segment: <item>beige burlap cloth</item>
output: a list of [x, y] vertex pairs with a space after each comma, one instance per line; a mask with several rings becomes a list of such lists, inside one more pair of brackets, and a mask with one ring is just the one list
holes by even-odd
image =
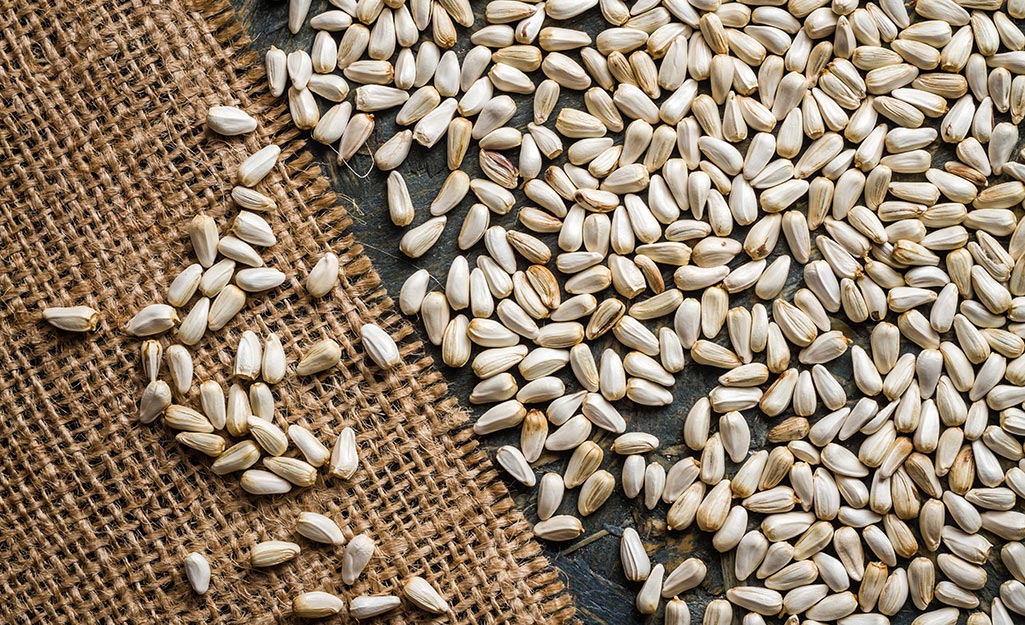
[[[456, 617], [427, 617], [409, 608], [379, 622], [560, 623], [573, 618], [569, 599], [493, 469], [464, 426], [465, 417], [389, 300], [321, 174], [286, 121], [285, 108], [266, 93], [261, 66], [225, 1], [55, 0], [46, 2], [5, 1], [0, 16], [0, 440], [0, 618], [3, 623], [268, 623], [290, 620], [290, 597], [319, 588], [341, 594], [398, 593], [404, 576], [420, 573], [451, 600]], [[284, 287], [254, 298], [225, 330], [207, 335], [196, 354], [197, 380], [216, 379], [226, 384], [234, 346], [243, 329], [278, 333], [293, 364], [302, 348], [327, 335], [343, 344], [342, 364], [331, 374], [297, 380], [291, 373], [276, 390], [279, 422], [306, 424], [329, 443], [344, 426], [355, 427], [365, 465], [351, 482], [321, 479], [316, 487], [268, 500], [247, 496], [234, 476], [219, 478], [209, 471], [210, 460], [179, 445], [164, 426], [138, 424], [135, 405], [143, 384], [137, 341], [121, 330], [136, 309], [161, 299], [173, 275], [193, 261], [185, 230], [192, 215], [205, 210], [226, 227], [233, 173], [245, 155], [272, 140], [285, 147], [282, 162], [260, 188], [275, 197], [281, 210], [270, 219], [280, 239], [264, 258], [290, 275]], [[297, 539], [293, 527], [299, 510], [322, 511], [342, 521], [348, 533], [369, 532], [379, 543], [378, 553], [357, 585], [347, 589], [340, 581], [340, 553]], [[399, 337], [406, 365], [386, 375], [366, 363], [354, 330], [370, 318]], [[261, 120], [258, 136], [228, 141], [208, 134], [203, 123], [208, 105], [237, 102]], [[83, 337], [62, 333], [38, 321], [44, 306], [90, 304], [104, 315], [98, 332]], [[299, 285], [317, 256], [329, 248], [340, 254], [344, 277], [339, 290], [313, 303]], [[267, 571], [247, 566], [250, 545], [271, 538], [299, 540], [305, 548], [297, 560]], [[185, 581], [181, 559], [193, 549], [208, 554], [215, 576], [209, 594], [193, 595]]]

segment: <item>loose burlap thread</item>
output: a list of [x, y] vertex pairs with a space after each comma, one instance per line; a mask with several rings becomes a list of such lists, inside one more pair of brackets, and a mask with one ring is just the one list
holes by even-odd
[[[572, 604], [484, 453], [475, 444], [461, 412], [406, 322], [399, 317], [358, 243], [347, 231], [348, 219], [289, 121], [284, 105], [267, 95], [257, 57], [224, 0], [5, 2], [0, 17], [0, 249], [4, 262], [0, 285], [0, 621], [6, 623], [267, 623], [291, 621], [290, 599], [299, 592], [320, 589], [350, 597], [365, 593], [400, 593], [403, 578], [419, 573], [449, 597], [455, 616], [432, 617], [408, 608], [379, 622], [560, 623], [572, 620]], [[293, 364], [303, 347], [328, 336], [342, 344], [342, 363], [330, 374], [298, 380], [292, 373], [276, 389], [278, 424], [304, 424], [329, 444], [345, 425], [356, 429], [364, 466], [350, 482], [321, 478], [315, 487], [271, 499], [244, 494], [236, 476], [217, 477], [209, 471], [210, 459], [179, 445], [159, 422], [145, 427], [134, 418], [143, 385], [138, 341], [122, 331], [135, 310], [163, 299], [167, 285], [192, 259], [186, 232], [192, 215], [206, 211], [225, 229], [234, 210], [228, 195], [236, 166], [250, 153], [271, 140], [285, 147], [281, 162], [259, 189], [275, 198], [280, 209], [269, 218], [279, 238], [264, 259], [290, 276], [282, 288], [252, 298], [226, 329], [207, 335], [194, 352], [197, 380], [218, 379], [226, 388], [235, 345], [243, 329], [278, 333]], [[322, 511], [338, 520], [349, 536], [366, 531], [378, 542], [377, 553], [362, 578], [350, 589], [340, 582], [341, 550], [315, 545], [295, 536], [294, 521], [301, 510]], [[207, 106], [237, 102], [262, 122], [256, 136], [227, 140], [208, 134], [203, 123]], [[399, 340], [405, 364], [387, 374], [370, 365], [358, 342], [358, 326], [372, 319]], [[97, 332], [82, 336], [60, 332], [39, 321], [43, 307], [86, 303], [102, 312]], [[317, 257], [329, 248], [341, 256], [342, 284], [331, 296], [311, 302], [300, 283]], [[264, 571], [248, 566], [249, 547], [266, 539], [299, 540], [304, 550], [295, 561]], [[190, 592], [181, 561], [193, 549], [208, 555], [215, 581], [205, 597]]]

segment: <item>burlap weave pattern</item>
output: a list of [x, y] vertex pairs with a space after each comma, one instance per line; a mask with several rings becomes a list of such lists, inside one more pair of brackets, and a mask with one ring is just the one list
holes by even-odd
[[[261, 69], [225, 2], [58, 0], [50, 2], [5, 2], [0, 17], [0, 289], [0, 611], [2, 623], [268, 623], [289, 620], [289, 598], [304, 590], [324, 589], [344, 595], [397, 591], [404, 576], [421, 573], [450, 597], [459, 623], [562, 623], [573, 617], [569, 600], [493, 470], [462, 425], [465, 419], [381, 287], [358, 243], [346, 232], [347, 218], [289, 125], [284, 107], [266, 93]], [[196, 353], [197, 380], [217, 379], [226, 386], [234, 345], [243, 329], [278, 333], [293, 364], [303, 347], [327, 335], [343, 344], [343, 362], [332, 374], [312, 379], [287, 378], [276, 390], [279, 423], [305, 423], [328, 443], [346, 424], [355, 427], [365, 466], [351, 482], [321, 479], [315, 488], [267, 500], [245, 495], [234, 476], [219, 478], [208, 470], [210, 460], [179, 445], [162, 425], [142, 426], [134, 417], [142, 382], [137, 341], [121, 331], [135, 309], [162, 299], [167, 283], [192, 259], [185, 229], [192, 214], [206, 210], [226, 229], [232, 173], [240, 160], [272, 138], [286, 149], [281, 163], [259, 189], [275, 197], [281, 209], [269, 218], [280, 240], [264, 258], [290, 275], [284, 287], [254, 298], [225, 330], [207, 335]], [[366, 531], [376, 538], [380, 549], [362, 579], [350, 589], [340, 584], [340, 552], [308, 543], [297, 560], [268, 571], [247, 566], [249, 546], [260, 539], [295, 539], [294, 518], [303, 509], [323, 511], [344, 522], [348, 535]], [[368, 365], [354, 332], [363, 319], [374, 319], [399, 338], [406, 365], [387, 375]], [[262, 122], [256, 137], [228, 141], [207, 135], [203, 122], [207, 106], [238, 102]], [[38, 321], [44, 306], [86, 303], [103, 312], [100, 330], [86, 337], [63, 334]], [[314, 259], [327, 248], [340, 255], [345, 279], [334, 295], [312, 303], [299, 285]], [[214, 568], [214, 584], [204, 598], [189, 592], [180, 562], [192, 549], [206, 552]], [[381, 622], [452, 622], [448, 617], [430, 618], [409, 609]]]

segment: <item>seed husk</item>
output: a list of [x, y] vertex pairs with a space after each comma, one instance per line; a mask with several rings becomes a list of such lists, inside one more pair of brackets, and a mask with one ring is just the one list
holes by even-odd
[[329, 463], [329, 473], [334, 477], [345, 479], [351, 478], [359, 468], [359, 459], [355, 436], [355, 432], [352, 428], [346, 427], [340, 433], [333, 448]]
[[442, 614], [448, 612], [449, 606], [447, 602], [435, 588], [423, 578], [418, 576], [415, 576], [408, 579], [403, 588], [403, 592], [408, 601], [420, 609], [435, 614]]
[[70, 307], [50, 307], [45, 309], [42, 314], [42, 318], [55, 327], [69, 332], [89, 332], [95, 330], [99, 320], [99, 312], [87, 306], [72, 306]]
[[253, 132], [257, 126], [257, 121], [244, 111], [236, 107], [228, 106], [214, 106], [208, 110], [206, 123], [209, 129], [214, 132], [226, 136], [237, 136]]
[[347, 585], [352, 585], [359, 577], [371, 559], [376, 548], [374, 540], [364, 533], [354, 537], [345, 547], [342, 564], [342, 581]]
[[556, 542], [561, 542], [571, 540], [581, 535], [584, 530], [580, 520], [573, 516], [567, 515], [557, 515], [534, 525], [533, 531], [536, 536], [541, 539]]
[[300, 360], [296, 367], [296, 375], [312, 375], [329, 369], [338, 364], [341, 358], [341, 348], [338, 343], [330, 339], [322, 339], [309, 348]]
[[292, 599], [292, 613], [301, 618], [323, 618], [333, 616], [340, 613], [346, 607], [343, 600], [332, 594], [322, 591], [311, 591], [300, 594]]
[[192, 552], [185, 558], [184, 565], [187, 578], [194, 592], [201, 595], [208, 591], [211, 579], [211, 572], [208, 560], [201, 554], [197, 552]]
[[294, 543], [283, 541], [266, 541], [257, 544], [252, 547], [250, 554], [250, 562], [252, 566], [261, 568], [274, 566], [288, 561], [296, 557], [301, 550], [300, 546]]

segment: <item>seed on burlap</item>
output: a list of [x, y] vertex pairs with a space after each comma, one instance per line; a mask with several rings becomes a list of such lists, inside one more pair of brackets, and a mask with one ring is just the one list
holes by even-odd
[[284, 432], [275, 424], [269, 421], [256, 416], [250, 416], [246, 421], [249, 432], [261, 447], [269, 454], [273, 456], [279, 456], [287, 450], [288, 446], [288, 439]]
[[285, 541], [266, 541], [257, 544], [252, 547], [250, 554], [250, 561], [253, 567], [271, 567], [288, 561], [296, 557], [301, 550], [299, 545]]
[[238, 168], [237, 179], [239, 185], [246, 187], [252, 187], [259, 183], [270, 171], [276, 163], [281, 151], [280, 147], [272, 144], [261, 149], [247, 158]]
[[99, 320], [99, 312], [87, 306], [73, 306], [71, 307], [51, 307], [44, 310], [42, 316], [45, 321], [60, 329], [73, 332], [87, 332], [95, 330]]
[[250, 469], [244, 472], [240, 480], [240, 483], [244, 491], [254, 495], [261, 495], [266, 496], [283, 494], [290, 491], [292, 487], [291, 483], [284, 479], [268, 471]]
[[284, 478], [293, 484], [300, 487], [307, 487], [311, 486], [315, 483], [317, 475], [316, 468], [303, 461], [296, 458], [282, 457], [270, 457], [264, 459], [263, 463], [266, 468], [277, 475]]
[[332, 476], [347, 479], [352, 478], [359, 466], [359, 459], [354, 430], [347, 426], [340, 433], [332, 451], [329, 463], [329, 472]]
[[180, 432], [174, 437], [178, 442], [186, 446], [201, 452], [208, 456], [217, 457], [222, 454], [225, 448], [225, 441], [223, 437], [219, 435], [210, 433], [188, 432]]
[[[261, 453], [259, 446], [253, 441], [246, 440], [233, 445], [218, 456], [211, 466], [212, 471], [218, 475], [224, 475], [229, 473], [248, 469], [259, 460]], [[261, 476], [252, 476], [252, 485], [258, 488]], [[273, 483], [280, 479], [269, 473], [274, 478]], [[283, 492], [290, 490], [290, 485], [285, 484], [288, 488]]]
[[360, 575], [367, 565], [372, 557], [375, 549], [375, 541], [366, 534], [358, 534], [345, 547], [342, 564], [342, 581], [347, 585], [352, 585]]
[[245, 292], [234, 285], [227, 285], [218, 294], [211, 304], [208, 316], [208, 328], [212, 331], [217, 331], [223, 328], [242, 308], [245, 304], [246, 298]]
[[190, 585], [197, 594], [205, 594], [209, 588], [211, 577], [211, 572], [209, 563], [203, 555], [197, 552], [191, 552], [185, 559], [184, 563], [186, 575]]
[[390, 335], [375, 324], [364, 324], [359, 331], [366, 352], [376, 364], [383, 369], [391, 369], [398, 365], [401, 359], [397, 345]]
[[326, 463], [330, 457], [330, 450], [318, 440], [314, 434], [307, 429], [298, 425], [290, 425], [287, 430], [288, 437], [292, 441], [305, 457], [308, 463], [315, 467], [319, 467]]
[[257, 129], [257, 121], [244, 111], [236, 107], [228, 106], [213, 106], [208, 110], [207, 119], [207, 125], [212, 131], [225, 136], [235, 136], [249, 133]]
[[150, 423], [163, 413], [166, 408], [171, 405], [172, 399], [171, 389], [168, 384], [162, 380], [154, 380], [148, 384], [143, 393], [139, 403], [139, 421], [145, 424]]
[[339, 527], [333, 520], [326, 516], [318, 513], [304, 511], [300, 513], [297, 522], [297, 532], [304, 537], [319, 543], [337, 545], [344, 545], [346, 541]]
[[263, 380], [269, 384], [277, 384], [284, 378], [287, 362], [284, 350], [280, 340], [275, 333], [270, 333], [265, 339], [261, 364], [261, 376]]
[[294, 615], [303, 618], [319, 619], [339, 614], [345, 607], [344, 601], [335, 595], [321, 591], [311, 591], [300, 594], [293, 598], [292, 609]]
[[172, 328], [179, 319], [174, 308], [164, 304], [151, 304], [139, 311], [127, 324], [126, 331], [130, 334], [138, 337], [149, 336], [162, 333]]
[[401, 605], [401, 600], [399, 597], [390, 595], [363, 595], [351, 599], [349, 603], [349, 615], [356, 619], [365, 619], [380, 615], [395, 609]]
[[324, 371], [333, 367], [339, 363], [341, 358], [341, 348], [338, 343], [330, 339], [323, 339], [313, 345], [305, 354], [299, 362], [296, 368], [297, 375], [312, 375]]
[[423, 578], [418, 576], [413, 576], [408, 579], [404, 585], [403, 592], [409, 602], [421, 609], [434, 614], [441, 614], [445, 613], [449, 610], [449, 606], [447, 602], [435, 588]]
[[213, 432], [213, 427], [204, 415], [189, 407], [180, 405], [172, 404], [165, 409], [164, 414], [164, 423], [174, 429], [191, 432], [203, 432], [208, 433]]

